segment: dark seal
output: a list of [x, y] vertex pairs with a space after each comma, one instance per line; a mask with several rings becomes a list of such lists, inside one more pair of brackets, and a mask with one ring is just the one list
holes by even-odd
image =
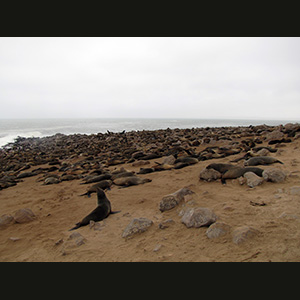
[[120, 211], [112, 212], [111, 209], [111, 204], [107, 197], [102, 189], [98, 188], [97, 190], [98, 206], [88, 215], [84, 218], [83, 218], [81, 222], [77, 223], [76, 226], [69, 230], [74, 230], [79, 228], [80, 227], [88, 225], [91, 221], [96, 221], [94, 222], [100, 221], [108, 217], [109, 213], [110, 214], [118, 213]]

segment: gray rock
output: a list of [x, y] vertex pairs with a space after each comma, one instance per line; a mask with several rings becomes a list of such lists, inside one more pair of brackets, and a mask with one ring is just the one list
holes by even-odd
[[233, 243], [238, 244], [240, 244], [251, 238], [259, 233], [258, 230], [255, 229], [251, 227], [246, 226], [242, 226], [237, 228], [233, 231]]
[[175, 163], [176, 158], [172, 155], [169, 155], [171, 156], [167, 156], [163, 161], [163, 164], [167, 164], [172, 165]]
[[216, 222], [212, 224], [211, 224], [207, 230], [206, 233], [207, 237], [210, 238], [210, 239], [219, 237], [224, 235], [228, 233], [229, 232], [231, 227], [228, 225], [222, 222]]
[[20, 209], [14, 214], [14, 218], [17, 223], [26, 223], [34, 220], [36, 216], [35, 215], [32, 211], [31, 209], [27, 208], [22, 208], [24, 209]]
[[270, 169], [264, 170], [262, 176], [263, 174], [263, 178], [267, 181], [270, 181], [275, 183], [279, 183], [284, 181], [286, 178], [286, 174], [281, 170], [276, 168], [272, 168]]
[[216, 180], [220, 178], [221, 178], [221, 173], [213, 169], [208, 169], [204, 168], [200, 173], [199, 178], [203, 180], [210, 181]]
[[264, 178], [258, 176], [254, 173], [252, 172], [248, 172], [244, 174], [244, 179], [245, 177], [247, 181], [247, 185], [252, 188], [257, 186], [263, 183], [264, 179]]
[[0, 227], [2, 227], [15, 223], [15, 222], [14, 218], [10, 215], [5, 214], [1, 216], [0, 219]]
[[167, 195], [163, 197], [159, 205], [159, 208], [161, 212], [163, 212], [167, 210], [169, 210], [177, 206], [180, 202], [184, 200], [184, 196], [191, 194], [194, 194], [194, 192], [187, 188], [183, 188], [177, 191], [172, 194]]
[[266, 135], [266, 139], [267, 141], [272, 140], [279, 140], [283, 138], [284, 136], [284, 135], [281, 131], [275, 130], [271, 132]]
[[188, 208], [183, 215], [181, 220], [188, 228], [192, 227], [196, 227], [196, 228], [204, 226], [208, 226], [213, 223], [217, 220], [217, 216], [215, 215], [213, 211], [208, 208], [199, 207], [197, 208]]
[[171, 225], [175, 223], [173, 219], [169, 219], [162, 221], [159, 225], [158, 227], [161, 229], [165, 229], [169, 227]]
[[153, 221], [146, 218], [134, 218], [125, 229], [122, 234], [122, 237], [125, 238], [130, 238], [134, 236], [136, 234], [144, 232], [153, 224]]
[[265, 148], [262, 149], [256, 152], [256, 155], [259, 156], [268, 156], [270, 152], [270, 151]]
[[289, 191], [291, 195], [300, 195], [300, 186], [292, 186], [294, 187], [290, 187]]
[[78, 232], [73, 232], [68, 238], [67, 242], [65, 243], [65, 247], [67, 248], [71, 248], [85, 244], [86, 239]]

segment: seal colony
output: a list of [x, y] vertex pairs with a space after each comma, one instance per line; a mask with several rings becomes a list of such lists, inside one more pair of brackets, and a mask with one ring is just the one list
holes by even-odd
[[[190, 231], [187, 235], [177, 224], [181, 220], [177, 216], [181, 210], [199, 203], [204, 207], [212, 208], [218, 217], [218, 221], [228, 223], [232, 226], [253, 224], [260, 218], [274, 214], [280, 207], [279, 199], [283, 199], [280, 203], [291, 203], [280, 194], [276, 203], [272, 197], [278, 189], [283, 193], [288, 193], [286, 186], [292, 181], [296, 187], [298, 158], [292, 156], [299, 146], [300, 124], [288, 124], [279, 126], [269, 126], [265, 125], [253, 126], [151, 130], [85, 135], [81, 134], [67, 135], [58, 134], [43, 138], [18, 138], [15, 142], [0, 149], [0, 208], [3, 214], [13, 214], [14, 205], [18, 209], [27, 203], [37, 217], [34, 222], [39, 222], [39, 226], [31, 226], [33, 232], [49, 227], [49, 242], [54, 239], [58, 242], [72, 225], [78, 222], [72, 230], [79, 229], [75, 233], [83, 233], [89, 242], [84, 247], [90, 247], [100, 239], [105, 245], [105, 239], [116, 238], [109, 243], [124, 250], [131, 246], [135, 239], [125, 244], [117, 240], [131, 218], [150, 218], [154, 223], [150, 230], [149, 237], [153, 234], [158, 234], [152, 240], [163, 244], [163, 248], [153, 244], [155, 255], [166, 257], [176, 249], [171, 247], [171, 232], [180, 232], [178, 239], [178, 247], [184, 249], [184, 258], [197, 252], [187, 248], [191, 243], [185, 238], [194, 236]], [[158, 210], [160, 199], [186, 186], [195, 193], [186, 195], [175, 204], [180, 207], [164, 212]], [[106, 219], [100, 225], [101, 233], [90, 231], [88, 224]], [[85, 208], [92, 204], [85, 200], [84, 196], [95, 197], [97, 193], [98, 207]], [[149, 246], [150, 241], [147, 236], [142, 244], [143, 253], [153, 253]], [[272, 227], [274, 219], [260, 222], [261, 231]], [[113, 212], [110, 205], [123, 212], [115, 217], [109, 217]], [[35, 244], [48, 234], [43, 234], [35, 240], [30, 238]], [[156, 231], [166, 228], [166, 235]], [[90, 233], [99, 235], [95, 241]], [[26, 226], [18, 225], [21, 232]], [[244, 224], [243, 214], [249, 222]], [[14, 225], [2, 231], [8, 232]], [[249, 219], [254, 214], [258, 219]], [[293, 188], [293, 193], [297, 193], [297, 189]], [[0, 244], [0, 253], [4, 250]], [[51, 246], [46, 252], [51, 253]], [[106, 247], [106, 254], [111, 251]], [[287, 214], [294, 212], [286, 210]]]

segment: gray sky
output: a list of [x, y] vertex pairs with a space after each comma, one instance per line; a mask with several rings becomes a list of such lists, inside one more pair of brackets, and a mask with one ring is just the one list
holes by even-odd
[[242, 38], [189, 37], [177, 38], [142, 38], [138, 37], [126, 38], [90, 38], [86, 37], [70, 38], [54, 38], [50, 37], [38, 38], [2, 38], [0, 40], [0, 118], [57, 118], [88, 117], [99, 118], [103, 117], [198, 118], [296, 119], [300, 120], [300, 38], [296, 37], [272, 38], [252, 37]]

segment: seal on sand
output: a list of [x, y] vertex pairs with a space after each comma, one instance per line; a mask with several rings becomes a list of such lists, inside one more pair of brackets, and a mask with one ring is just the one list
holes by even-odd
[[246, 161], [245, 161], [244, 165], [247, 166], [265, 165], [271, 164], [276, 162], [282, 164], [283, 164], [282, 162], [277, 159], [273, 157], [267, 156], [256, 156], [251, 158]]
[[222, 175], [221, 181], [224, 185], [226, 183], [225, 179], [235, 179], [242, 176], [246, 173], [248, 172], [252, 172], [261, 177], [264, 170], [256, 167], [235, 167], [230, 169]]
[[118, 213], [119, 211], [112, 212], [111, 209], [111, 204], [109, 200], [107, 198], [103, 190], [99, 188], [98, 187], [97, 192], [98, 206], [88, 215], [84, 218], [80, 222], [76, 224], [77, 225], [69, 230], [73, 230], [77, 229], [80, 227], [88, 225], [90, 221], [94, 221], [95, 222], [100, 221], [108, 217], [109, 213], [110, 214]]
[[131, 176], [129, 177], [124, 177], [116, 179], [112, 182], [116, 185], [126, 187], [130, 187], [128, 186], [143, 184], [147, 182], [151, 182], [152, 180], [150, 179], [137, 177], [135, 176]]
[[91, 193], [96, 193], [98, 188], [101, 188], [102, 190], [109, 189], [110, 191], [110, 186], [112, 185], [112, 181], [110, 180], [103, 180], [99, 182], [100, 183], [95, 184], [88, 188], [87, 192], [83, 194], [79, 195], [81, 196], [85, 196], [86, 194], [89, 198]]
[[209, 164], [206, 168], [207, 169], [213, 169], [221, 173], [222, 174], [223, 174], [228, 171], [228, 170], [236, 167], [235, 165], [222, 163], [213, 163]]

